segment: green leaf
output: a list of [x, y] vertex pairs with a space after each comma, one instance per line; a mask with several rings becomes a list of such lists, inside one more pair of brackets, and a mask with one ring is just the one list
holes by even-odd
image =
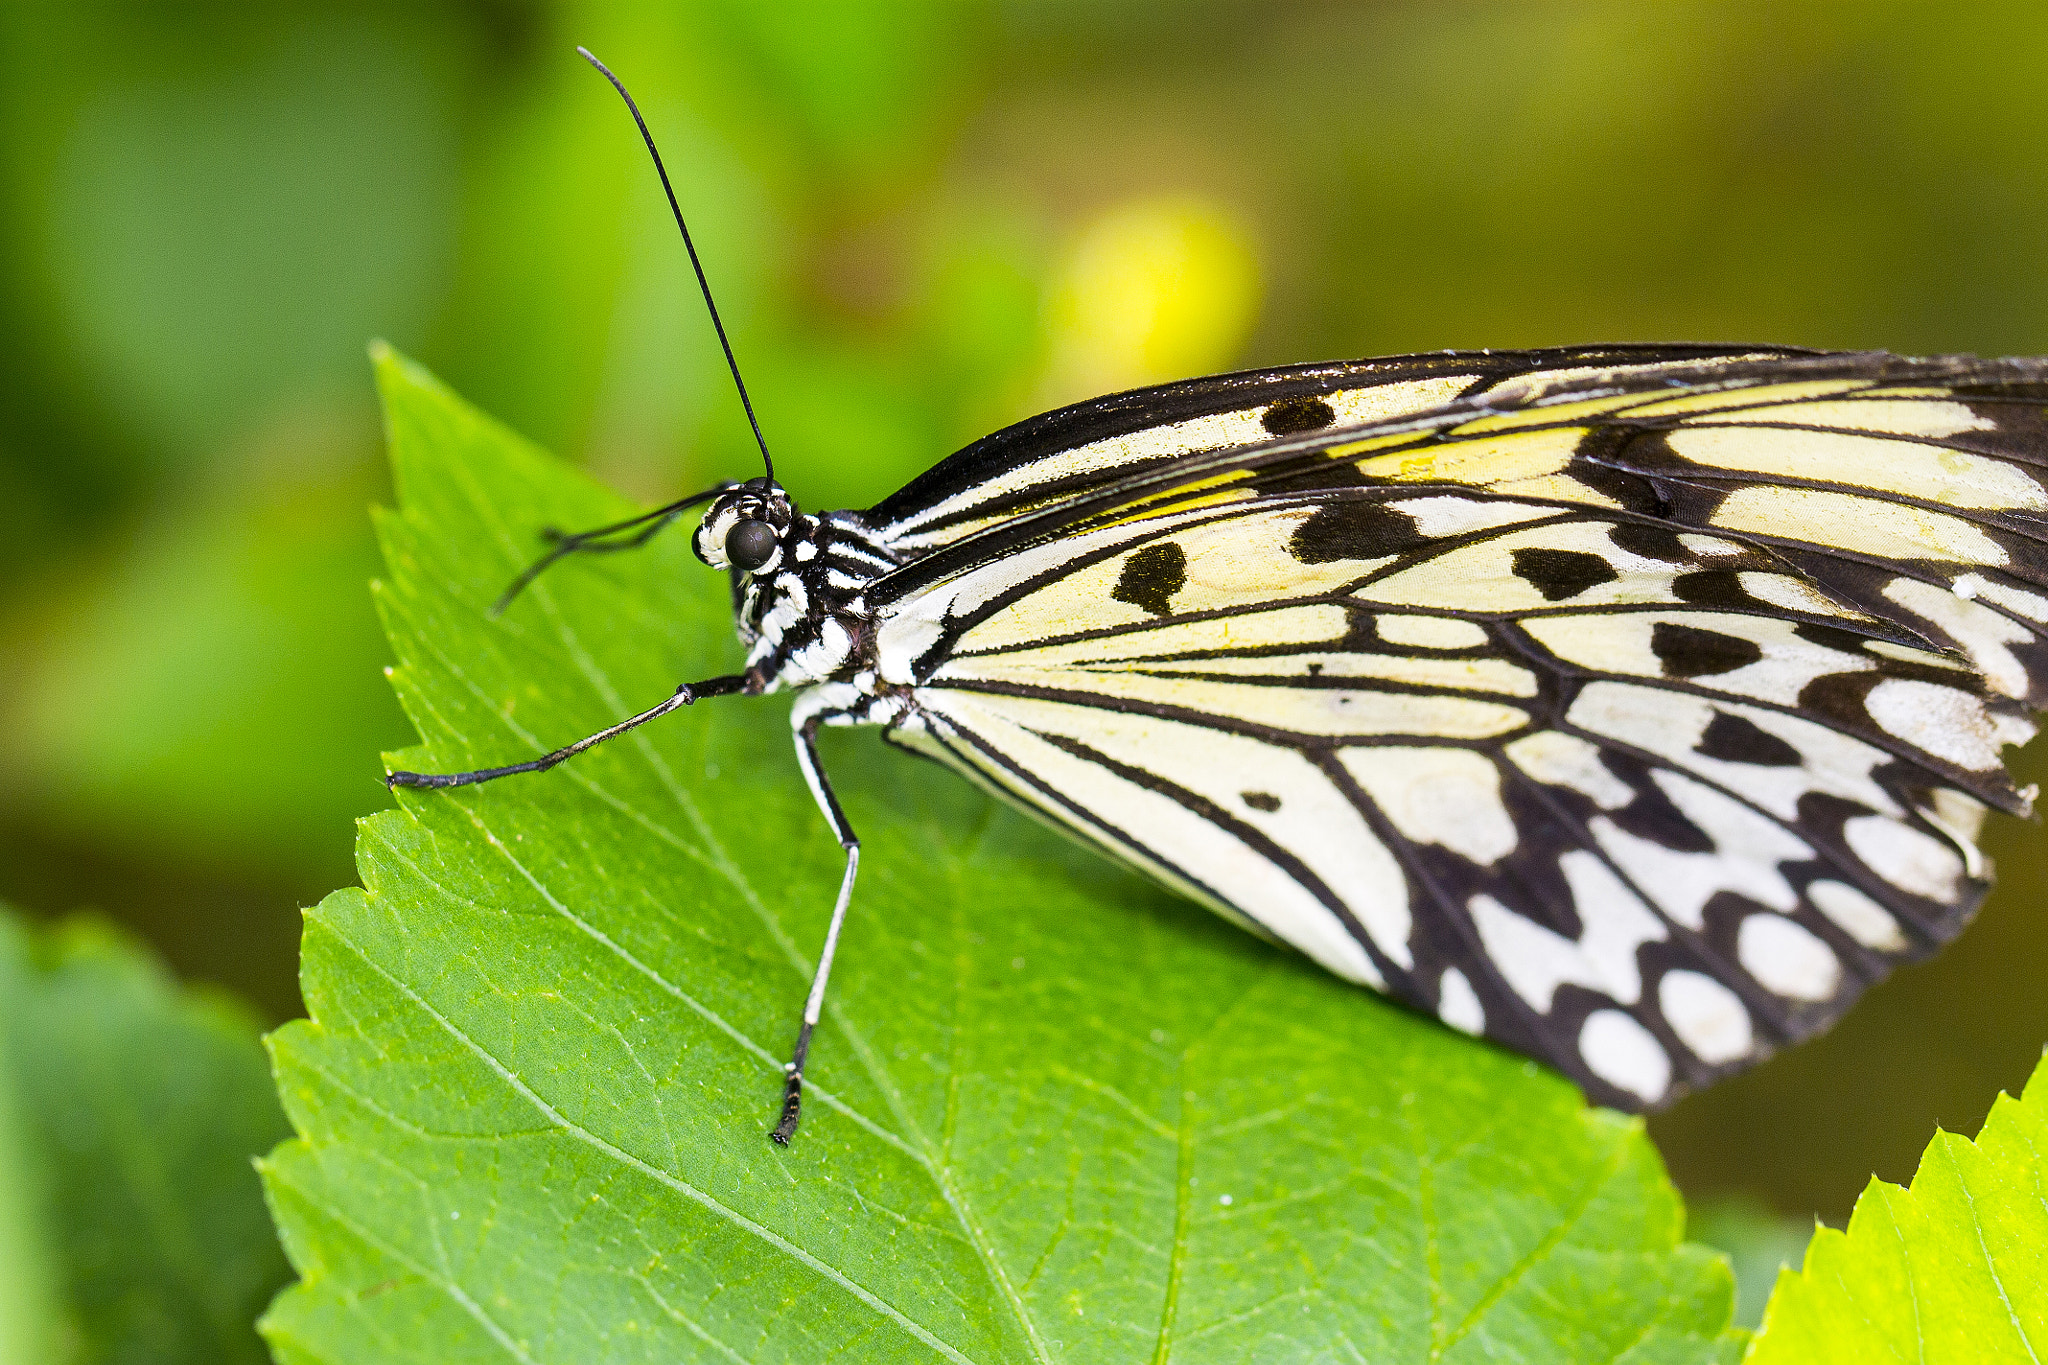
[[2042, 1060], [2019, 1101], [2000, 1094], [1976, 1141], [1938, 1130], [1908, 1188], [1872, 1179], [1858, 1201], [1846, 1231], [1817, 1227], [1800, 1271], [1782, 1270], [1748, 1360], [1754, 1365], [1898, 1360], [1924, 1362], [2039, 1362], [2048, 1355], [2048, 1059]]
[[252, 1160], [285, 1133], [253, 1019], [221, 997], [180, 991], [145, 954], [101, 925], [79, 921], [36, 935], [0, 911], [0, 1295], [0, 1360], [140, 1361], [224, 1365], [265, 1359], [253, 1320], [288, 1271], [267, 1221]]
[[[785, 1055], [841, 862], [794, 767], [780, 699], [720, 699], [631, 734], [542, 777], [426, 794], [362, 824], [362, 890], [338, 891], [307, 917], [302, 985], [312, 1018], [273, 1035], [280, 1088], [301, 1139], [278, 1150], [265, 1175], [300, 1283], [279, 1298], [264, 1326], [281, 1361], [754, 1361], [1731, 1360], [1739, 1351], [1725, 1261], [1680, 1241], [1683, 1211], [1637, 1121], [1590, 1108], [1558, 1077], [1351, 988], [1122, 872], [863, 733], [835, 734], [826, 754], [865, 842], [861, 883], [814, 1054], [804, 1128], [786, 1151], [769, 1143]], [[432, 771], [525, 757], [735, 665], [728, 592], [672, 531], [642, 552], [561, 565], [495, 624], [484, 608], [539, 545], [539, 527], [605, 522], [622, 504], [471, 411], [421, 372], [386, 354], [379, 361], [403, 511], [382, 521], [390, 578], [379, 594], [397, 656], [396, 687], [427, 742], [398, 765]]]

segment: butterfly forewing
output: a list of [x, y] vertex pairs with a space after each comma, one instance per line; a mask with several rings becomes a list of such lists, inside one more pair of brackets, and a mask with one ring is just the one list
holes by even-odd
[[[1378, 410], [1363, 366], [1281, 373], [1320, 391], [1242, 388], [1227, 411], [1150, 411], [1140, 433], [1041, 429], [982, 483], [876, 510], [919, 556], [874, 586], [883, 673], [915, 699], [894, 733], [1336, 971], [1557, 1065], [1610, 1103], [1652, 1105], [1822, 1027], [1896, 961], [1926, 953], [1958, 930], [1987, 884], [1973, 841], [1987, 805], [2025, 810], [2000, 761], [2048, 687], [2041, 371], [2029, 365], [1746, 353], [1615, 367], [1615, 354], [1429, 358], [1427, 374], [1387, 366]], [[1279, 434], [1312, 400], [1331, 418]]]
[[1125, 488], [1136, 475], [1170, 472], [1192, 456], [1222, 457], [1296, 434], [1389, 421], [1430, 411], [1522, 375], [1661, 361], [1703, 361], [1758, 354], [1758, 348], [1662, 346], [1570, 351], [1459, 352], [1285, 367], [1215, 376], [1100, 398], [1029, 419], [976, 442], [929, 470], [865, 515], [879, 535], [908, 555], [921, 555], [981, 532], [1014, 528], [1017, 518], [1088, 494]]

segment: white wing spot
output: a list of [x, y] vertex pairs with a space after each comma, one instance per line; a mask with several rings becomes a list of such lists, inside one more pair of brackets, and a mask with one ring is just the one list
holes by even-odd
[[1476, 500], [1445, 495], [1392, 502], [1389, 506], [1412, 517], [1420, 534], [1433, 538], [1443, 538], [1478, 530], [1560, 515], [1562, 509], [1542, 505]]
[[[1883, 751], [1815, 722], [1730, 702], [1717, 703], [1629, 684], [1595, 683], [1585, 688], [1566, 716], [1571, 723], [1643, 749], [1718, 782], [1787, 821], [1797, 819], [1799, 801], [1809, 790], [1843, 796], [1873, 810], [1895, 813], [1899, 807], [1871, 775], [1873, 767], [1889, 758]], [[1717, 711], [1746, 721], [1797, 750], [1801, 762], [1780, 767], [1712, 758], [1697, 751]]]
[[1561, 615], [1522, 622], [1529, 634], [1557, 657], [1596, 672], [1632, 674], [1655, 679], [1674, 674], [1673, 662], [1659, 651], [1659, 627], [1711, 632], [1753, 646], [1754, 662], [1692, 677], [1700, 686], [1786, 705], [1795, 705], [1803, 689], [1815, 679], [1830, 674], [1874, 671], [1879, 665], [1869, 657], [1817, 645], [1798, 636], [1794, 622], [1726, 613], [1676, 612], [1647, 612], [1622, 614]]
[[1844, 823], [1843, 837], [1855, 855], [1886, 881], [1909, 893], [1942, 903], [1953, 901], [1966, 868], [1961, 858], [1947, 843], [1899, 821], [1876, 815], [1853, 818]]
[[1988, 771], [2001, 767], [2000, 746], [1980, 700], [1959, 689], [1923, 681], [1891, 678], [1877, 684], [1865, 698], [1865, 710], [1884, 731], [1932, 755], [1970, 771]]
[[1796, 922], [1773, 913], [1752, 914], [1742, 921], [1737, 934], [1737, 956], [1743, 968], [1762, 985], [1777, 995], [1795, 1000], [1818, 1001], [1832, 997], [1840, 983], [1841, 969], [1839, 959], [1824, 942]]
[[[1899, 495], [1941, 505], [1969, 509], [2043, 508], [2048, 502], [2040, 484], [2006, 461], [1922, 443], [1835, 432], [1784, 430], [1757, 431], [1725, 426], [1704, 426], [1670, 432], [1666, 442], [1676, 454], [1699, 465], [1778, 477], [1787, 476]], [[1748, 420], [1798, 420], [1782, 416], [1796, 409], [1758, 410]]]
[[1359, 424], [1385, 421], [1449, 403], [1474, 379], [1473, 375], [1450, 375], [1392, 384], [1382, 384], [1335, 392], [1324, 396], [1342, 423]]
[[2025, 716], [2008, 713], [1993, 714], [1992, 721], [1993, 730], [2002, 748], [2022, 746], [2031, 740], [2037, 732], [2034, 722]]
[[1990, 683], [2006, 696], [2025, 697], [2028, 683], [2026, 671], [2007, 645], [2032, 638], [2025, 627], [1978, 603], [1968, 601], [1943, 588], [1914, 579], [1895, 578], [1882, 590], [1885, 597], [1943, 629], [1969, 656]]
[[1533, 779], [1544, 784], [1565, 787], [1589, 797], [1602, 810], [1615, 810], [1629, 805], [1635, 797], [1634, 790], [1606, 767], [1595, 744], [1557, 731], [1541, 731], [1505, 745], [1506, 756]]
[[1477, 1036], [1483, 1032], [1485, 1024], [1484, 1009], [1473, 988], [1462, 972], [1453, 967], [1445, 971], [1440, 979], [1438, 1014], [1445, 1023], [1465, 1033]]
[[1972, 671], [1969, 665], [1955, 658], [1885, 640], [1872, 639], [1864, 641], [1863, 648], [1867, 652], [1925, 667], [1966, 674]]
[[2006, 551], [1973, 523], [1957, 516], [1849, 493], [1754, 484], [1731, 492], [1712, 515], [1711, 524], [1734, 531], [1756, 533], [1895, 560], [1935, 559], [1999, 567], [2009, 562]]
[[1789, 575], [1747, 569], [1737, 574], [1739, 585], [1752, 597], [1785, 611], [1866, 622], [1872, 618], [1831, 598], [1814, 585]]
[[1807, 897], [1817, 909], [1852, 938], [1865, 946], [1879, 951], [1896, 952], [1907, 948], [1907, 942], [1895, 918], [1860, 890], [1839, 881], [1824, 880], [1815, 882], [1807, 888]]
[[1723, 557], [1743, 554], [1746, 550], [1741, 545], [1715, 537], [1694, 533], [1680, 533], [1679, 539], [1682, 546], [1694, 554], [1704, 557]]
[[1995, 429], [1995, 423], [1976, 414], [1961, 402], [1861, 396], [1842, 400], [1769, 405], [1696, 419], [1729, 423], [1778, 423], [1841, 428], [1891, 435], [1913, 435], [1943, 438], [1970, 431]]
[[1565, 854], [1558, 860], [1582, 923], [1580, 950], [1602, 982], [1607, 993], [1620, 1002], [1632, 1004], [1639, 998], [1642, 986], [1636, 953], [1643, 943], [1667, 938], [1665, 926], [1599, 857], [1582, 848]]
[[1668, 1089], [1671, 1071], [1670, 1059], [1655, 1037], [1638, 1021], [1621, 1011], [1608, 1009], [1590, 1013], [1582, 1027], [1577, 1044], [1590, 1072], [1611, 1085], [1654, 1104]]
[[1464, 749], [1388, 747], [1384, 748], [1347, 748], [1339, 752], [1341, 761], [1400, 832], [1413, 841], [1437, 844], [1475, 863], [1489, 866], [1517, 848], [1518, 831], [1502, 800], [1498, 770], [1486, 756]]
[[1659, 983], [1658, 998], [1661, 1011], [1674, 1032], [1701, 1061], [1717, 1065], [1741, 1057], [1751, 1049], [1753, 1038], [1749, 1013], [1737, 994], [1712, 977], [1688, 969], [1668, 972]]
[[[1967, 875], [1976, 878], [1987, 875], [1983, 857], [1975, 843], [1988, 811], [1985, 805], [1965, 793], [1947, 788], [1939, 788], [1931, 793], [1929, 808], [1921, 809], [1922, 816], [1957, 843], [1964, 862]], [[2023, 792], [2030, 804], [2034, 797]]]
[[1714, 841], [1716, 852], [1692, 853], [1675, 850], [1622, 829], [1603, 817], [1589, 824], [1598, 843], [1673, 920], [1694, 930], [1703, 927], [1705, 904], [1725, 888], [1773, 908], [1788, 911], [1797, 906], [1797, 894], [1779, 871], [1778, 863], [1811, 858], [1811, 848], [1775, 823], [1728, 798], [1674, 773], [1659, 771], [1653, 778], [1679, 809]]
[[1604, 991], [1607, 985], [1581, 951], [1579, 944], [1510, 910], [1492, 897], [1482, 894], [1473, 897], [1467, 905], [1488, 958], [1514, 992], [1543, 1014], [1550, 1012], [1557, 988], [1566, 982]]

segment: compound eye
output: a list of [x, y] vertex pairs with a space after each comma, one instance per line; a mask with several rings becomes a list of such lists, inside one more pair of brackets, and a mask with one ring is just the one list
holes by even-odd
[[737, 522], [728, 533], [725, 544], [726, 554], [730, 562], [743, 570], [752, 571], [766, 564], [776, 550], [778, 538], [773, 528], [766, 522], [752, 517]]

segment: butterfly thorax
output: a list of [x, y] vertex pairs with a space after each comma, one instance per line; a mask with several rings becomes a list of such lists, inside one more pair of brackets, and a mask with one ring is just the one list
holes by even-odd
[[[868, 586], [895, 565], [895, 559], [856, 512], [833, 512], [814, 517], [801, 514], [780, 487], [755, 482], [723, 496], [708, 509], [694, 542], [698, 556], [713, 567], [726, 569], [732, 574], [736, 633], [749, 650], [748, 671], [763, 692], [871, 677], [875, 671], [873, 617], [862, 597]], [[755, 569], [743, 568], [726, 549], [734, 528], [749, 519], [766, 522], [776, 533], [772, 554]]]

